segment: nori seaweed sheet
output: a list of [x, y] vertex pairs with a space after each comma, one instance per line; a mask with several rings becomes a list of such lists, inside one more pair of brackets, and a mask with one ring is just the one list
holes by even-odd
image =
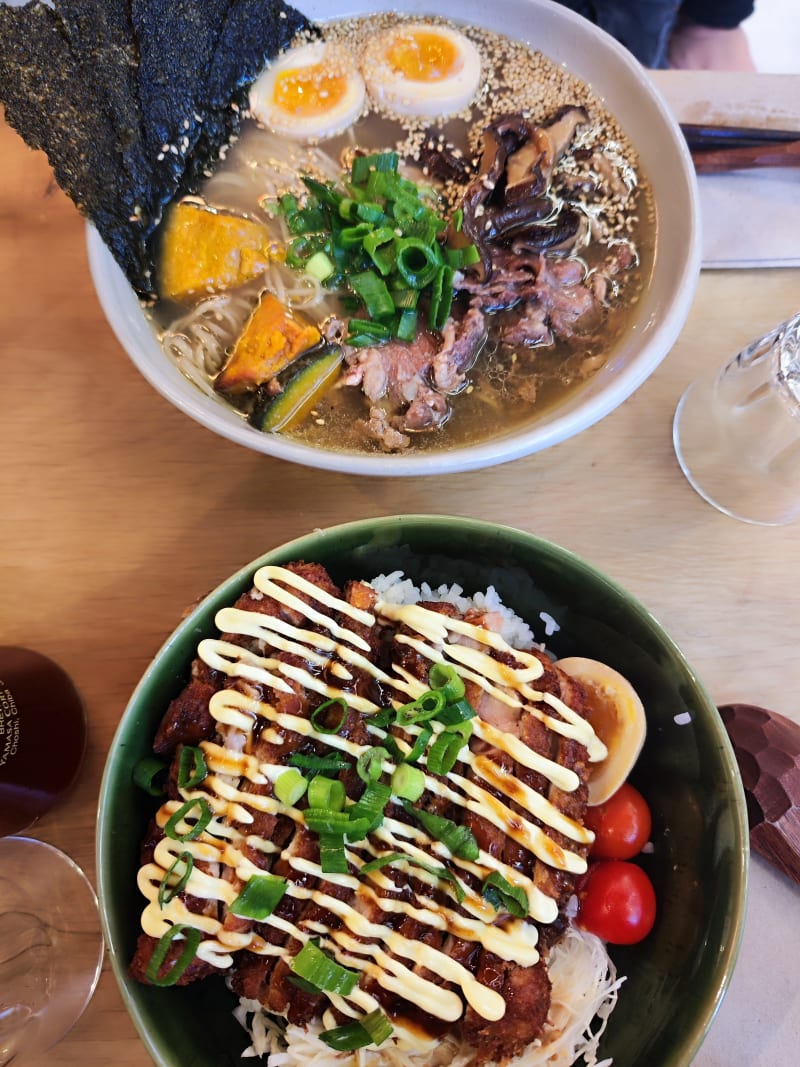
[[37, 1], [20, 8], [0, 4], [0, 100], [5, 106], [7, 120], [31, 147], [46, 151], [58, 183], [96, 227], [136, 291], [145, 299], [155, 296], [154, 262], [155, 232], [165, 207], [173, 198], [194, 190], [239, 130], [250, 84], [265, 66], [299, 31], [311, 29], [304, 15], [279, 0], [55, 0], [54, 9]]
[[139, 52], [138, 78], [144, 126], [145, 148], [149, 158], [155, 160], [159, 184], [168, 198], [172, 197], [180, 186], [185, 167], [185, 159], [195, 148], [206, 113], [205, 86], [215, 53], [221, 25], [230, 5], [229, 0], [132, 0], [131, 9], [134, 34]]
[[105, 104], [102, 90], [95, 87], [95, 79], [87, 80], [81, 63], [69, 46], [62, 22], [52, 9], [39, 5], [15, 9], [4, 5], [0, 6], [0, 97], [5, 105], [7, 120], [32, 147], [43, 149], [47, 153], [57, 181], [79, 207], [92, 220], [133, 284], [140, 283], [144, 259], [140, 228], [129, 222], [135, 208], [134, 191], [124, 166], [118, 135]]
[[212, 107], [224, 107], [236, 90], [250, 85], [273, 57], [301, 31], [311, 29], [307, 20], [297, 9], [286, 6], [282, 8], [284, 17], [275, 15], [272, 5], [261, 0], [240, 0], [230, 7], [220, 34], [219, 44], [209, 74], [207, 88], [207, 103]]

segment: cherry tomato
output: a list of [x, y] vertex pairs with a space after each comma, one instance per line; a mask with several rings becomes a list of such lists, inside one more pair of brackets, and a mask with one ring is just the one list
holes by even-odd
[[579, 892], [579, 904], [576, 923], [611, 944], [634, 944], [646, 937], [654, 926], [656, 911], [656, 899], [653, 885], [644, 871], [633, 863], [617, 860], [601, 860], [591, 865], [587, 876]]
[[627, 860], [638, 854], [650, 837], [652, 826], [650, 810], [642, 794], [628, 783], [624, 783], [606, 802], [586, 809], [585, 825], [596, 834], [590, 853], [593, 858]]

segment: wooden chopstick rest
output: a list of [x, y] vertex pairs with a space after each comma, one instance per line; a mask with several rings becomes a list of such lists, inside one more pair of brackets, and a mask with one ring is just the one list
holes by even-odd
[[731, 740], [745, 790], [752, 848], [795, 882], [800, 883], [800, 725], [777, 713], [750, 704], [727, 704], [718, 708]]

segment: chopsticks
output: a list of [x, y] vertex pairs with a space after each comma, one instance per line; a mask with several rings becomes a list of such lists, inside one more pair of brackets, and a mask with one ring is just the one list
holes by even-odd
[[734, 170], [764, 167], [800, 166], [800, 131], [777, 130], [748, 127], [694, 124], [682, 124], [681, 128], [690, 150], [696, 171], [700, 173], [716, 173]]

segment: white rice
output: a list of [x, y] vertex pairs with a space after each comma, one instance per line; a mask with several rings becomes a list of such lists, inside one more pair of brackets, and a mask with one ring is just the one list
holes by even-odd
[[443, 584], [435, 588], [424, 582], [418, 586], [405, 576], [403, 571], [399, 570], [386, 574], [382, 574], [371, 580], [370, 584], [384, 601], [393, 604], [407, 604], [422, 601], [451, 603], [462, 615], [471, 608], [495, 614], [502, 617], [501, 636], [512, 648], [529, 649], [537, 645], [533, 632], [527, 623], [503, 603], [494, 586], [489, 586], [485, 592], [476, 592], [470, 596], [465, 594], [463, 588], [457, 584]]

